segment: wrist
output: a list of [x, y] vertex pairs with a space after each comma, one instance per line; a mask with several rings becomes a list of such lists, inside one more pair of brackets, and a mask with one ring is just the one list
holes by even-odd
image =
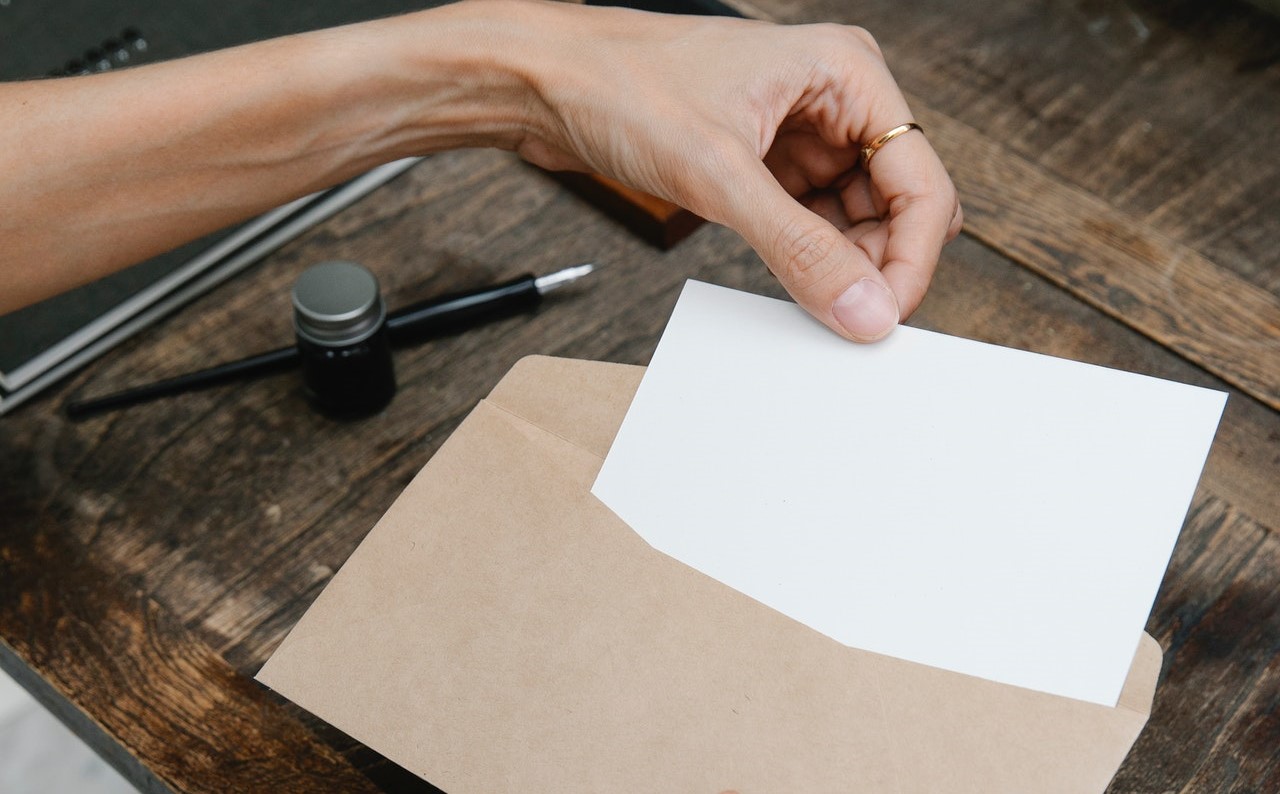
[[547, 4], [517, 0], [468, 0], [459, 3], [367, 24], [366, 46], [377, 73], [366, 85], [378, 86], [383, 118], [388, 122], [383, 134], [389, 155], [406, 156], [463, 147], [492, 147], [513, 150], [530, 136], [542, 136], [552, 124], [552, 114], [537, 89], [546, 76], [545, 42], [550, 35]]

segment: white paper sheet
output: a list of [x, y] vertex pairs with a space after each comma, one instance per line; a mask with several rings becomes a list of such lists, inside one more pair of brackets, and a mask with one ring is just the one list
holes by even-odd
[[654, 547], [847, 645], [968, 674], [1110, 706], [1115, 704], [1211, 444], [1226, 398], [1220, 392], [903, 327], [873, 346], [849, 343], [824, 328], [793, 304], [691, 281], [684, 291], [592, 491]]

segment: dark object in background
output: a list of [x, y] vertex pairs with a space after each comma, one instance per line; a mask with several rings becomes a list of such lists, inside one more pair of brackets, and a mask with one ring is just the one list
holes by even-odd
[[386, 311], [376, 278], [369, 270], [353, 262], [333, 261], [311, 266], [299, 277], [293, 289], [294, 325], [307, 397], [323, 414], [338, 419], [355, 419], [376, 413], [388, 405], [396, 392], [394, 369], [386, 323]]
[[704, 219], [679, 205], [628, 187], [617, 181], [598, 174], [569, 171], [548, 173], [582, 198], [620, 223], [635, 235], [659, 249], [668, 250], [687, 237], [703, 223]]

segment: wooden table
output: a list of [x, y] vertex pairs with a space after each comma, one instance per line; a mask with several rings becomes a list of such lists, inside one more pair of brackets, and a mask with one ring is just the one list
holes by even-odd
[[[737, 236], [706, 226], [671, 252], [650, 249], [542, 174], [501, 153], [469, 150], [436, 157], [274, 256], [250, 274], [125, 345], [0, 425], [0, 663], [145, 791], [422, 791], [430, 788], [253, 683], [252, 676], [411, 477], [515, 360], [531, 352], [644, 364], [687, 276], [779, 296], [781, 290]], [[956, 177], [968, 214], [967, 232], [946, 251], [932, 293], [912, 324], [1008, 345], [1231, 391], [1221, 430], [1147, 628], [1167, 650], [1151, 721], [1111, 788], [1116, 792], [1280, 791], [1280, 264], [1280, 24], [1246, 8], [1209, 3], [1082, 2], [759, 0], [757, 10], [784, 21], [853, 20], [875, 31], [918, 116]], [[192, 395], [74, 425], [59, 416], [61, 401], [276, 346], [290, 337], [288, 287], [303, 267], [329, 258], [355, 258], [379, 272], [393, 306], [425, 295], [594, 259], [607, 267], [535, 316], [509, 320], [399, 355], [400, 395], [384, 414], [358, 424], [331, 424], [308, 411], [293, 377]]]

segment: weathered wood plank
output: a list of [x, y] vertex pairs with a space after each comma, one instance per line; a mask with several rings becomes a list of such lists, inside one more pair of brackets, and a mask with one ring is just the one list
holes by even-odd
[[1218, 500], [1206, 499], [1195, 508], [1168, 573], [1148, 628], [1166, 649], [1166, 663], [1151, 720], [1112, 787], [1117, 792], [1181, 791], [1271, 791], [1280, 777], [1280, 757], [1274, 740], [1280, 727], [1280, 620], [1280, 599], [1275, 595], [1280, 582], [1280, 536], [1249, 521]]
[[1192, 0], [1048, 0], [1038, 3], [977, 0], [959, 5], [938, 0], [908, 4], [879, 0], [850, 4], [834, 0], [794, 0], [764, 3], [784, 21], [839, 20], [865, 25], [877, 36], [900, 83], [928, 107], [983, 133], [1070, 185], [1081, 188], [1265, 290], [1280, 293], [1280, 230], [1274, 220], [1280, 212], [1280, 163], [1274, 155], [1280, 139], [1280, 20], [1240, 3], [1205, 3]]
[[[83, 733], [146, 786], [207, 791], [209, 758], [226, 759], [237, 790], [330, 790], [349, 778], [327, 778], [330, 765], [365, 787], [413, 791], [417, 784], [366, 750], [271, 698], [247, 680], [412, 475], [514, 360], [533, 352], [645, 363], [687, 275], [778, 296], [781, 290], [739, 238], [719, 227], [703, 227], [671, 253], [654, 252], [542, 176], [495, 152], [460, 152], [439, 156], [294, 244], [249, 275], [118, 351], [58, 390], [97, 392], [277, 345], [289, 337], [287, 287], [304, 267], [323, 258], [356, 258], [377, 270], [393, 305], [429, 294], [603, 257], [606, 266], [588, 285], [541, 311], [422, 347], [398, 359], [402, 391], [387, 414], [356, 425], [333, 425], [311, 415], [289, 377], [195, 395], [78, 425], [65, 424], [46, 399], [6, 418], [0, 440], [0, 664], [14, 666]], [[1274, 107], [1265, 103], [1280, 69], [1233, 70], [1257, 53], [1268, 28], [1243, 29], [1238, 10], [1222, 12], [1230, 24], [1194, 17], [1185, 30], [1163, 20], [1140, 45], [1085, 30], [1093, 18], [1124, 19], [1117, 1], [1029, 6], [989, 0], [966, 4], [778, 0], [761, 4], [786, 19], [858, 17], [876, 32], [904, 84], [922, 98], [934, 143], [975, 157], [949, 158], [961, 184], [978, 179], [988, 194], [968, 209], [986, 246], [966, 235], [946, 251], [934, 288], [912, 323], [994, 342], [1220, 388], [1223, 382], [997, 252], [1028, 256], [1026, 239], [1061, 244], [1057, 236], [1093, 234], [1086, 220], [1118, 224], [1109, 239], [1084, 241], [1089, 262], [1063, 258], [1086, 290], [1099, 288], [1086, 276], [1106, 258], [1185, 256], [1172, 283], [1197, 292], [1240, 289], [1264, 303], [1276, 287], [1280, 220], [1265, 211], [1274, 197]], [[1149, 627], [1170, 651], [1152, 720], [1113, 791], [1262, 791], [1276, 788], [1276, 616], [1280, 583], [1275, 536], [1280, 517], [1280, 413], [1235, 391]], [[1104, 283], [1129, 289], [1137, 299], [1163, 285], [1149, 267], [1138, 276], [1107, 269]], [[1234, 327], [1215, 321], [1194, 327], [1197, 342], [1214, 347], [1213, 329]], [[1224, 151], [1216, 169], [1194, 168], [1215, 145]], [[1161, 311], [1187, 310], [1180, 293], [1167, 292]], [[241, 734], [261, 738], [272, 751], [255, 756]], [[1015, 199], [1034, 208], [1011, 216], [997, 205]], [[1207, 28], [1211, 35], [1199, 52], [1190, 43]], [[1144, 20], [1157, 11], [1142, 3], [1133, 11]]]
[[[1213, 747], [1209, 757], [1196, 775], [1181, 790], [1187, 794], [1213, 789], [1222, 781], [1230, 781], [1242, 789], [1247, 786], [1258, 792], [1280, 791], [1280, 753], [1276, 753], [1280, 745], [1280, 652], [1273, 652], [1270, 664], [1254, 683], [1245, 702], [1237, 709], [1236, 715]], [[1235, 781], [1249, 781], [1241, 786]]]
[[1280, 298], [1252, 284], [1138, 220], [1125, 216], [1101, 199], [1063, 182], [984, 135], [916, 102], [916, 114], [950, 168], [966, 210], [966, 231], [987, 244], [1269, 405], [1280, 410]]
[[140, 789], [151, 792], [304, 791], [373, 791], [371, 783], [291, 716], [289, 710], [195, 639], [144, 593], [130, 588], [128, 580], [98, 566], [79, 549], [52, 534], [7, 521], [0, 544], [0, 662]]

